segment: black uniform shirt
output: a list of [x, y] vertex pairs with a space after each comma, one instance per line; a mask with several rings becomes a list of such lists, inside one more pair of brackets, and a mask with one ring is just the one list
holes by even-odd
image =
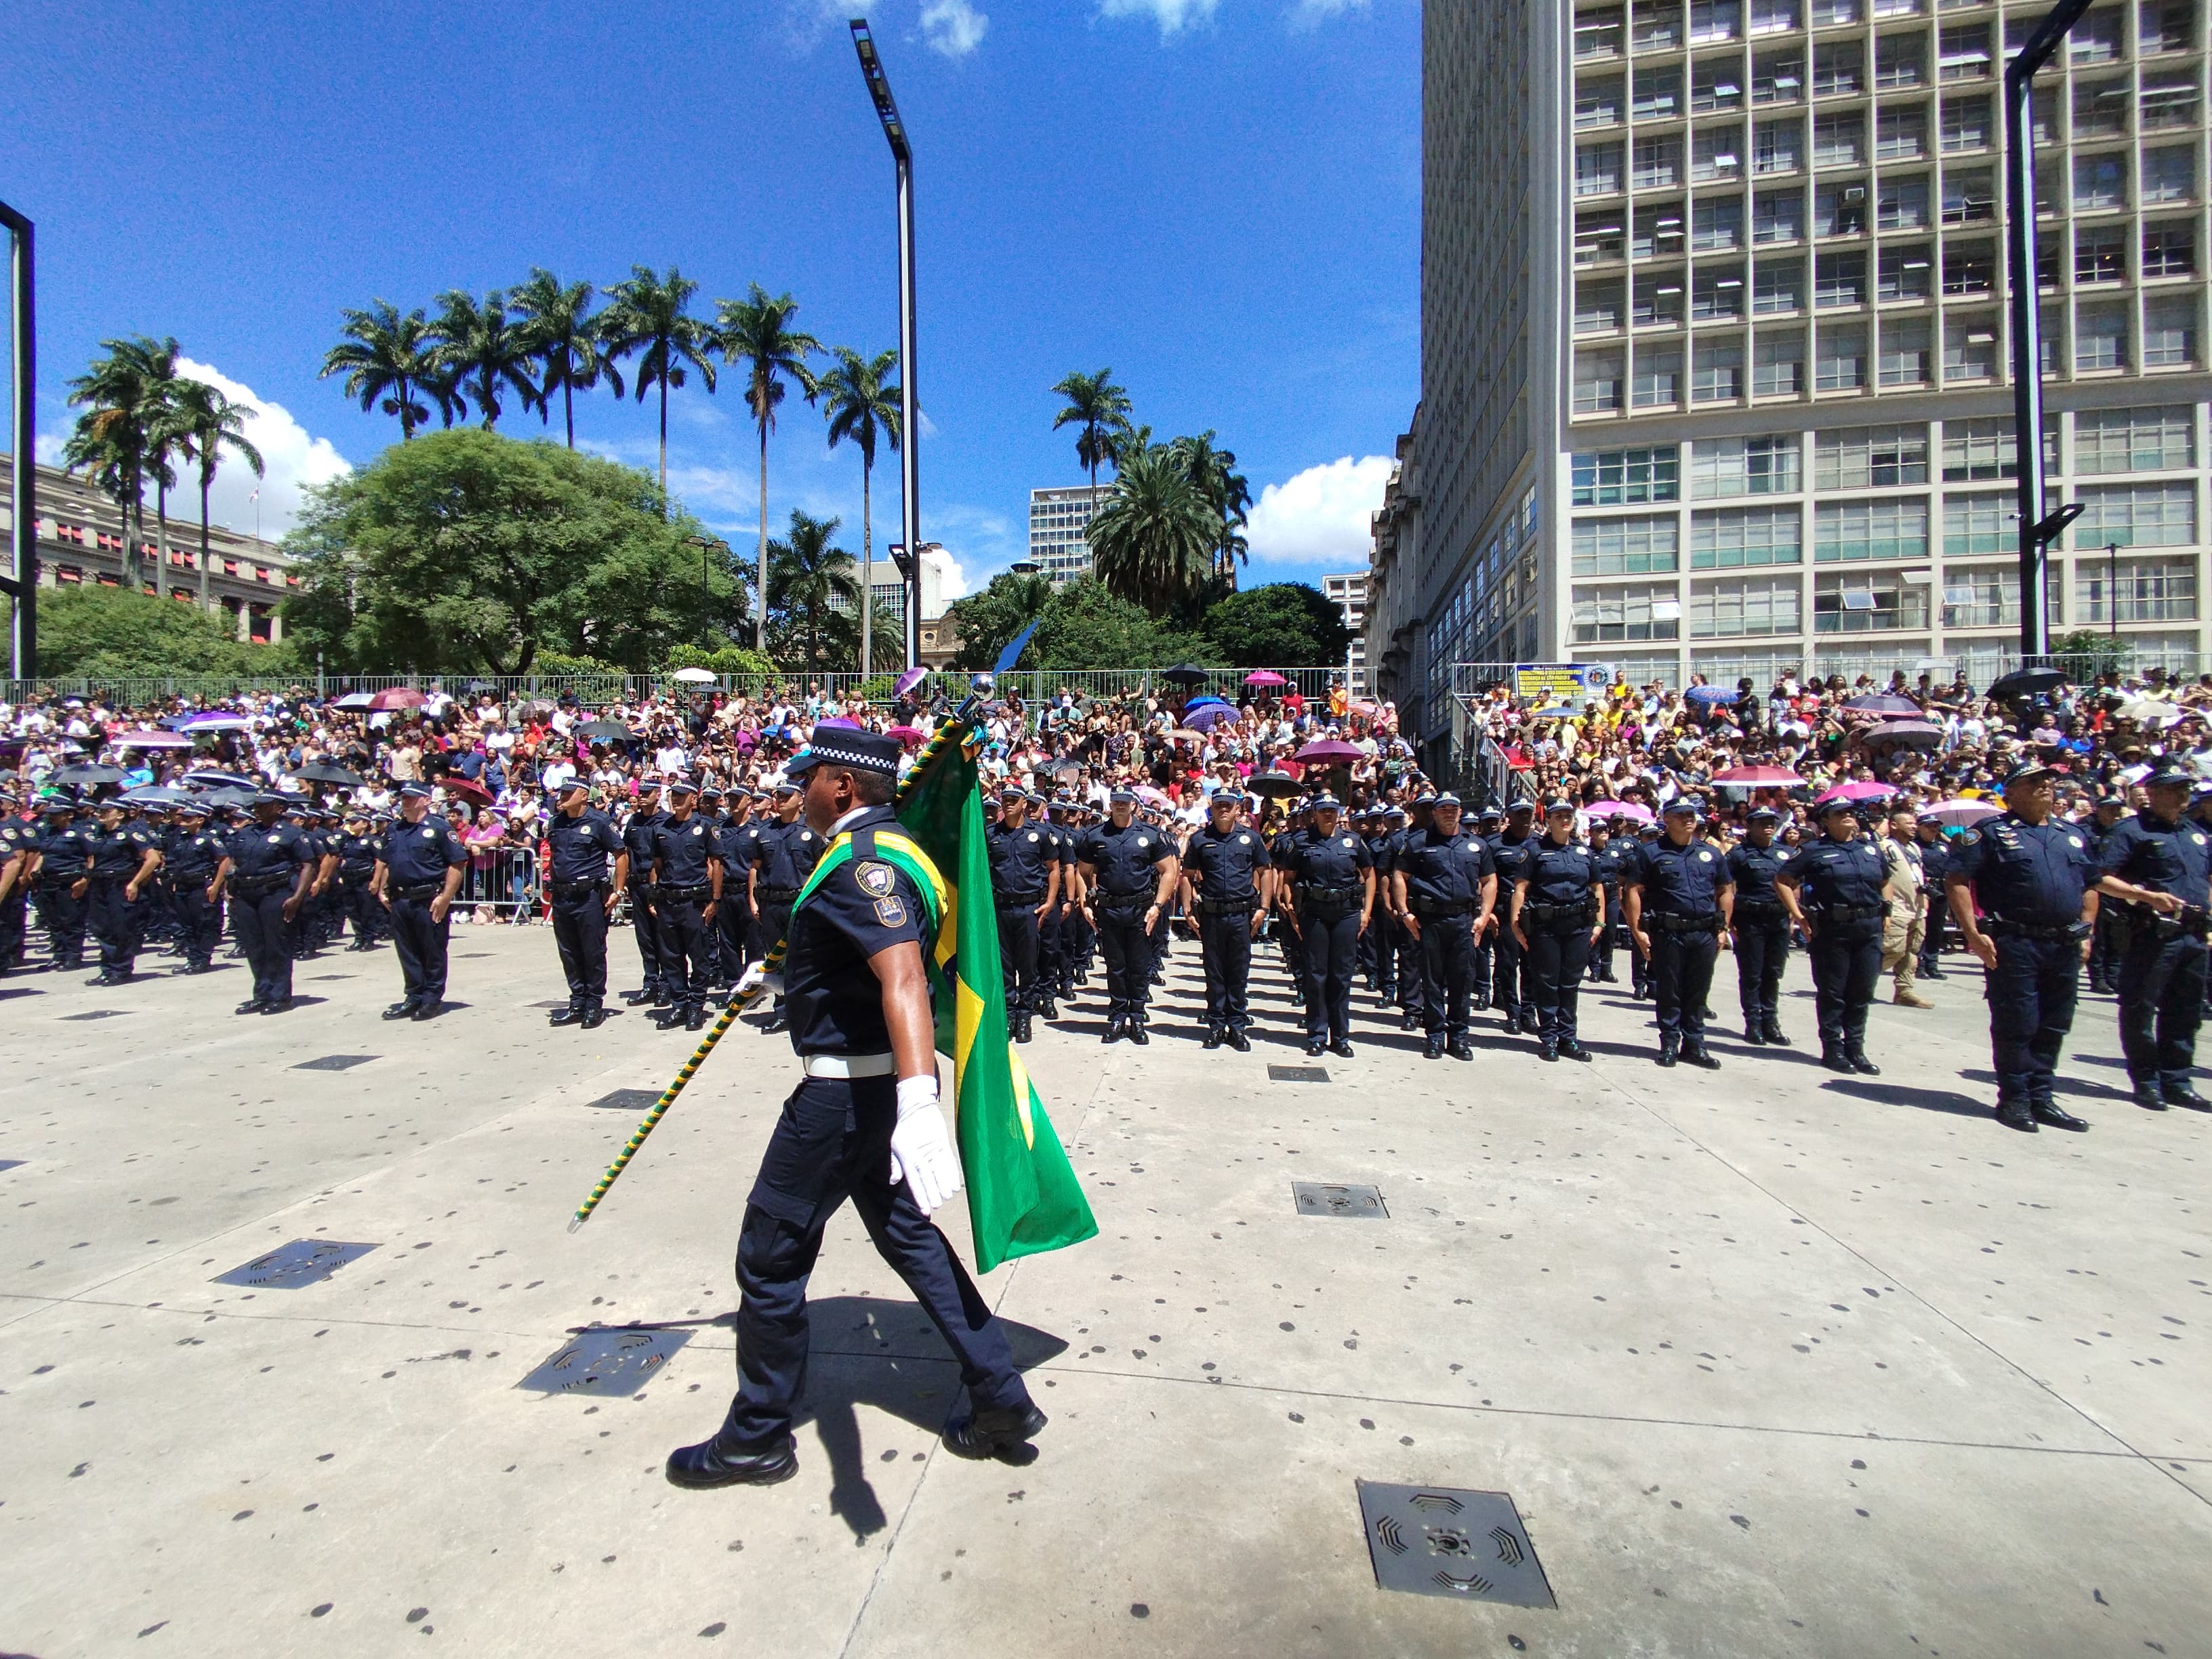
[[1596, 866], [1600, 881], [1606, 890], [1609, 903], [1616, 894], [1623, 878], [1624, 864], [1627, 855], [1633, 848], [1618, 839], [1609, 839], [1605, 848], [1594, 849], [1592, 856]]
[[1761, 849], [1744, 842], [1729, 849], [1726, 855], [1727, 870], [1738, 890], [1732, 913], [1739, 921], [1779, 919], [1786, 914], [1774, 884], [1790, 857], [1790, 850], [1777, 842]]
[[1269, 851], [1261, 836], [1243, 825], [1224, 833], [1209, 823], [1193, 834], [1183, 855], [1186, 866], [1199, 878], [1198, 890], [1200, 900], [1257, 909], [1259, 903], [1253, 872], [1271, 864]]
[[624, 842], [605, 814], [589, 807], [575, 818], [557, 812], [548, 823], [544, 836], [551, 848], [550, 880], [563, 884], [597, 883], [609, 879], [612, 860], [625, 851]]
[[1547, 837], [1532, 840], [1524, 854], [1519, 878], [1529, 883], [1525, 903], [1587, 908], [1591, 888], [1600, 884], [1600, 872], [1596, 856], [1583, 847], [1571, 842], [1565, 845], [1555, 844]]
[[173, 836], [166, 854], [164, 868], [173, 880], [182, 883], [197, 883], [203, 885], [210, 880], [225, 853], [226, 837], [220, 832], [206, 826], [187, 834], [179, 827]]
[[1809, 842], [1786, 862], [1783, 872], [1800, 883], [1800, 905], [1815, 913], [1833, 908], [1886, 911], [1885, 884], [1887, 872], [1879, 846], [1869, 837], [1863, 836], [1845, 843], [1824, 836]]
[[465, 865], [471, 855], [448, 822], [436, 814], [428, 814], [418, 825], [399, 821], [390, 827], [385, 860], [389, 872], [388, 883], [392, 888], [416, 888], [444, 883], [447, 868]]
[[1001, 821], [985, 830], [985, 841], [995, 899], [1002, 905], [1015, 903], [1037, 904], [1042, 902], [1053, 867], [1060, 861], [1047, 828], [1025, 821], [1016, 830]]
[[11, 815], [0, 818], [0, 865], [37, 850], [39, 830], [33, 824]]
[[651, 870], [654, 854], [654, 831], [667, 819], [665, 811], [656, 808], [651, 811], [635, 811], [623, 830], [623, 841], [630, 855], [631, 868], [639, 884]]
[[154, 832], [141, 822], [127, 821], [112, 832], [96, 828], [88, 833], [93, 855], [93, 872], [95, 876], [126, 881], [136, 874], [147, 851], [157, 850], [159, 844]]
[[339, 837], [337, 847], [343, 872], [359, 878], [373, 872], [374, 865], [381, 859], [385, 851], [381, 837], [374, 833], [362, 836], [345, 834]]
[[658, 865], [656, 880], [665, 888], [704, 888], [710, 884], [709, 861], [714, 855], [709, 827], [706, 821], [695, 814], [683, 822], [666, 817], [655, 827], [653, 838], [653, 857]]
[[1949, 868], [1973, 884], [1978, 901], [1990, 917], [2039, 927], [2073, 924], [2080, 920], [2086, 890], [2101, 876], [2089, 836], [2080, 827], [2051, 817], [2039, 827], [2008, 813], [1962, 832]]
[[1663, 836], [1655, 842], [1640, 844], [1622, 864], [1622, 881], [1642, 887], [1641, 903], [1644, 912], [1693, 918], [1716, 916], [1718, 911], [1717, 893], [1731, 882], [1727, 862], [1714, 848], [1697, 838], [1679, 848]]
[[267, 828], [254, 821], [240, 827], [224, 838], [225, 854], [233, 861], [232, 881], [257, 881], [282, 877], [289, 885], [297, 867], [313, 864], [316, 856], [298, 825], [281, 820]]
[[927, 909], [909, 874], [890, 859], [870, 857], [870, 830], [898, 830], [894, 813], [886, 806], [871, 808], [846, 828], [854, 835], [855, 854], [829, 872], [793, 915], [783, 975], [793, 1047], [799, 1054], [863, 1054], [884, 1053], [892, 1047], [882, 1009], [881, 985], [867, 960], [886, 948], [909, 941], [921, 944], [926, 958], [933, 947]]
[[1497, 866], [1486, 842], [1463, 829], [1449, 838], [1434, 827], [1420, 831], [1409, 830], [1397, 856], [1398, 868], [1406, 878], [1408, 905], [1418, 909], [1423, 903], [1480, 905], [1482, 880], [1497, 873]]
[[42, 823], [35, 833], [35, 848], [43, 855], [42, 882], [75, 881], [88, 872], [94, 851], [94, 838], [99, 835], [98, 830], [73, 823], [58, 830]]
[[2177, 896], [2189, 905], [2203, 908], [2212, 904], [2212, 841], [2203, 826], [2186, 816], [2169, 825], [2146, 812], [2124, 819], [2106, 835], [2101, 851], [2101, 872], [2114, 874], [2131, 884]]
[[1390, 832], [1384, 831], [1364, 836], [1371, 866], [1380, 879], [1388, 878], [1395, 867], [1395, 841]]
[[1152, 866], [1176, 854], [1175, 845], [1158, 828], [1134, 818], [1127, 829], [1116, 829], [1109, 820], [1087, 830], [1078, 845], [1078, 860], [1096, 870], [1101, 891], [1108, 898], [1152, 896], [1157, 890], [1157, 874]]
[[1533, 831], [1516, 840], [1502, 830], [1485, 839], [1491, 851], [1502, 890], [1518, 881], [1523, 873], [1522, 865], [1534, 848], [1538, 838]]
[[1316, 827], [1299, 831], [1291, 836], [1288, 855], [1282, 862], [1299, 885], [1328, 888], [1358, 887], [1362, 872], [1372, 867], [1372, 858], [1363, 838], [1340, 825], [1335, 834], [1325, 836]]
[[824, 848], [824, 839], [807, 825], [802, 816], [787, 824], [775, 822], [763, 828], [756, 860], [759, 866], [758, 888], [796, 891], [811, 874]]
[[[1923, 884], [1926, 891], [1940, 895], [1944, 890], [1946, 876], [1954, 861], [1954, 849], [1949, 837], [1939, 835], [1933, 841], [1919, 842], [1923, 866]], [[2087, 836], [2076, 826], [2072, 831], [2083, 843], [2085, 851], [2088, 850]]]

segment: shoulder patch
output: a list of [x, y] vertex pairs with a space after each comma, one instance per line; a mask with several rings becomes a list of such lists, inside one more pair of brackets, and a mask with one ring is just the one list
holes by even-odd
[[1982, 837], [1979, 831], [1972, 828], [1967, 828], [1961, 830], [1959, 839], [1963, 844], [1971, 845], [1977, 844]]
[[891, 894], [895, 883], [895, 872], [888, 863], [874, 860], [865, 860], [854, 865], [854, 879], [864, 893], [873, 898], [882, 899]]
[[879, 921], [887, 927], [895, 927], [903, 925], [907, 919], [906, 909], [902, 901], [893, 896], [876, 899], [873, 908]]

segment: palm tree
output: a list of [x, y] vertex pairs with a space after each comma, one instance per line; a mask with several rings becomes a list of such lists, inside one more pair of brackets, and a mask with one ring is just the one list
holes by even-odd
[[[842, 440], [851, 439], [860, 448], [863, 460], [864, 550], [862, 562], [862, 592], [873, 594], [871, 477], [879, 434], [896, 450], [900, 445], [901, 389], [887, 379], [896, 365], [896, 353], [888, 349], [868, 360], [849, 348], [838, 347], [832, 352], [836, 362], [818, 380], [828, 421], [828, 446], [834, 450]], [[860, 669], [864, 677], [872, 672], [872, 605], [861, 607]]]
[[481, 304], [466, 290], [453, 289], [439, 296], [441, 311], [428, 328], [436, 343], [434, 359], [450, 377], [457, 403], [462, 392], [476, 404], [486, 430], [493, 429], [501, 412], [501, 387], [512, 388], [526, 408], [539, 401], [540, 393], [529, 372], [534, 358], [522, 328], [507, 319], [503, 294], [492, 290]]
[[1097, 487], [1097, 470], [1102, 464], [1115, 464], [1113, 434], [1127, 426], [1132, 406], [1125, 389], [1114, 383], [1110, 366], [1092, 376], [1073, 371], [1050, 390], [1067, 401], [1055, 416], [1054, 430], [1072, 424], [1080, 427], [1076, 445], [1079, 464], [1088, 469], [1095, 507]]
[[665, 515], [667, 487], [667, 413], [669, 389], [686, 384], [686, 363], [697, 369], [706, 392], [714, 392], [717, 379], [710, 356], [715, 340], [709, 325], [688, 314], [688, 306], [698, 289], [672, 264], [665, 278], [656, 276], [649, 267], [634, 264], [631, 277], [609, 289], [610, 306], [597, 319], [601, 350], [608, 364], [636, 353], [639, 357], [632, 389], [641, 403], [651, 386], [659, 391], [659, 481]]
[[[757, 425], [760, 449], [759, 581], [764, 591], [769, 579], [767, 449], [776, 410], [787, 393], [786, 379], [797, 382], [809, 403], [816, 400], [820, 387], [806, 365], [806, 356], [823, 349], [817, 339], [790, 326], [799, 305], [788, 292], [772, 300], [757, 283], [752, 283], [746, 301], [717, 301], [717, 342], [725, 360], [734, 366], [742, 358], [747, 368], [746, 401]], [[765, 653], [765, 610], [757, 621], [756, 649]]]
[[1187, 473], [1181, 459], [1169, 445], [1139, 449], [1129, 445], [1121, 451], [1116, 482], [1086, 532], [1096, 576], [1109, 592], [1143, 606], [1154, 616], [1162, 616], [1204, 591], [1212, 577], [1213, 556], [1222, 537], [1222, 520]]
[[402, 315], [389, 302], [378, 299], [368, 311], [349, 310], [343, 313], [344, 342], [326, 353], [319, 377], [345, 374], [344, 391], [365, 412], [374, 405], [401, 420], [403, 441], [410, 440], [416, 427], [429, 419], [430, 410], [417, 395], [434, 399], [450, 427], [455, 404], [450, 380], [437, 360], [434, 337], [421, 309]]
[[1198, 436], [1176, 438], [1170, 447], [1179, 456], [1189, 477], [1223, 522], [1223, 533], [1213, 558], [1214, 574], [1233, 584], [1235, 569], [1238, 561], [1249, 561], [1249, 546], [1240, 531], [1247, 520], [1252, 501], [1248, 480], [1236, 471], [1237, 459], [1233, 453], [1213, 447], [1214, 430], [1209, 429]]
[[90, 363], [85, 374], [70, 381], [70, 404], [84, 409], [64, 450], [67, 470], [91, 471], [97, 486], [116, 501], [122, 520], [122, 580], [128, 591], [140, 592], [139, 550], [143, 536], [143, 491], [149, 472], [175, 481], [166, 465], [168, 441], [162, 433], [179, 349], [173, 337], [159, 342], [143, 335], [129, 340], [110, 339], [100, 343], [107, 356]]
[[218, 388], [186, 380], [178, 386], [176, 404], [186, 458], [197, 462], [200, 496], [200, 527], [198, 601], [202, 610], [213, 610], [210, 591], [210, 492], [227, 448], [235, 453], [258, 477], [265, 473], [263, 456], [244, 434], [244, 420], [258, 413], [252, 406], [233, 402]]
[[573, 392], [594, 388], [603, 377], [611, 381], [617, 399], [624, 394], [620, 373], [603, 352], [598, 320], [589, 314], [595, 289], [587, 281], [564, 288], [544, 268], [533, 268], [530, 280], [509, 296], [528, 351], [539, 367], [538, 400], [542, 421], [550, 422], [550, 396], [557, 387], [563, 396], [567, 447], [574, 448]]
[[805, 641], [805, 658], [809, 670], [819, 665], [819, 641], [830, 614], [848, 605], [860, 608], [861, 592], [850, 554], [830, 544], [841, 522], [839, 519], [817, 520], [796, 508], [791, 513], [789, 541], [769, 544], [771, 560], [766, 576], [767, 606], [782, 613], [787, 629], [800, 631]]

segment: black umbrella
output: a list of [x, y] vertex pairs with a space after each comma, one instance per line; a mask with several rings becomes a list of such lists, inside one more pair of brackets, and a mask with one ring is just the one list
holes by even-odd
[[345, 768], [329, 762], [318, 762], [307, 764], [296, 769], [293, 775], [303, 781], [325, 783], [346, 787], [358, 787], [364, 784], [365, 779], [362, 775]]
[[608, 720], [596, 720], [585, 723], [578, 728], [580, 734], [588, 740], [600, 741], [605, 740], [617, 741], [631, 739], [637, 735], [620, 722]]
[[1988, 695], [1996, 700], [2005, 701], [2042, 695], [2065, 683], [2067, 677], [2061, 670], [2045, 666], [2019, 668], [2002, 676], [1990, 687]]
[[1263, 796], [1276, 797], [1289, 797], [1299, 793], [1304, 787], [1298, 780], [1281, 772], [1266, 771], [1253, 774], [1246, 781], [1247, 790]]
[[1085, 763], [1080, 759], [1071, 757], [1062, 757], [1044, 762], [1035, 769], [1041, 775], [1055, 776], [1083, 773]]
[[1183, 684], [1196, 684], [1204, 683], [1210, 677], [1208, 671], [1188, 664], [1182, 664], [1162, 671], [1161, 678]]
[[110, 765], [88, 763], [74, 764], [59, 769], [51, 775], [49, 781], [58, 784], [76, 785], [95, 785], [122, 782], [127, 775], [121, 769]]
[[259, 779], [213, 769], [198, 769], [187, 772], [181, 781], [185, 786], [210, 787], [234, 787], [252, 792], [264, 787]]

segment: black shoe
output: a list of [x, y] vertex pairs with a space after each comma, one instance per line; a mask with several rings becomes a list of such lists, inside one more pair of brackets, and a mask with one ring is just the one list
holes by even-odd
[[789, 1028], [789, 1016], [784, 1010], [775, 1011], [762, 1026], [763, 1032], [771, 1034], [787, 1031]]
[[2026, 1133], [2037, 1133], [2038, 1119], [2030, 1107], [2015, 1101], [2006, 1101], [1999, 1103], [1995, 1111], [1996, 1121], [2009, 1128]]
[[1540, 1060], [1556, 1063], [1559, 1057], [1558, 1047], [1553, 1042], [1547, 1040], [1540, 1042], [1538, 1053]]
[[1401, 1014], [1400, 1030], [1408, 1031], [1420, 1028], [1422, 1021], [1420, 1014], [1417, 1011], [1407, 1010]]
[[1231, 1030], [1225, 1039], [1227, 1046], [1236, 1052], [1246, 1053], [1250, 1051], [1251, 1045], [1249, 1038], [1242, 1030]]
[[1674, 1046], [1663, 1043], [1655, 1062], [1660, 1066], [1671, 1068], [1678, 1065], [1679, 1051]]
[[672, 1006], [668, 1008], [657, 1010], [652, 1015], [656, 1030], [665, 1032], [678, 1028], [683, 1024], [684, 1016], [681, 1008]]
[[234, 1011], [236, 1015], [258, 1014], [266, 1005], [262, 999], [255, 998], [240, 1004]]
[[1539, 1033], [1540, 1030], [1540, 1018], [1532, 1006], [1524, 1005], [1518, 1012], [1518, 1027], [1522, 1033], [1534, 1035]]
[[1149, 1039], [1146, 1028], [1141, 1020], [1132, 1018], [1126, 1028], [1126, 1036], [1135, 1046], [1148, 1046]]
[[1717, 1071], [1721, 1068], [1721, 1062], [1700, 1042], [1685, 1048], [1680, 1057], [1687, 1063], [1709, 1071]]
[[654, 994], [650, 988], [642, 988], [636, 990], [622, 993], [622, 1000], [631, 1006], [654, 1000]]
[[580, 1023], [584, 1018], [584, 1011], [575, 1006], [569, 1006], [555, 1012], [549, 1016], [548, 1023], [550, 1026], [559, 1027]]
[[1328, 1052], [1340, 1058], [1349, 1059], [1353, 1057], [1354, 1050], [1348, 1040], [1340, 1039], [1328, 1044]]
[[2212, 1111], [2212, 1103], [2197, 1092], [2186, 1081], [2178, 1084], [2166, 1084], [2161, 1086], [2167, 1104], [2198, 1111]]
[[1830, 1051], [1823, 1051], [1821, 1063], [1824, 1067], [1832, 1071], [1848, 1075], [1855, 1073], [1855, 1068], [1850, 1060], [1841, 1054]]
[[90, 988], [105, 988], [117, 982], [112, 975], [108, 971], [104, 969], [84, 982]]
[[684, 1020], [684, 1028], [690, 1031], [696, 1031], [704, 1029], [709, 1023], [709, 1017], [704, 1007], [690, 1010]]
[[657, 1010], [663, 1010], [677, 1006], [675, 998], [664, 990], [655, 989], [650, 999], [651, 1006]]
[[265, 1016], [291, 1012], [295, 1005], [293, 999], [287, 997], [264, 1002], [259, 1010], [260, 1013]]
[[1422, 1057], [1431, 1060], [1442, 1058], [1445, 1052], [1445, 1046], [1441, 1040], [1432, 1037], [1426, 1042]]
[[1479, 992], [1472, 994], [1470, 1000], [1470, 1007], [1476, 1012], [1486, 1011], [1491, 1006], [1491, 1000], [1488, 993]]
[[1036, 1012], [1049, 1022], [1058, 1018], [1055, 1000], [1050, 996], [1047, 996], [1042, 1000], [1041, 1006]]
[[2076, 1132], [2086, 1132], [2090, 1127], [2087, 1121], [2058, 1108], [2053, 1099], [2047, 1097], [2037, 1097], [2031, 1100], [2029, 1109], [2034, 1121], [2051, 1127]]
[[965, 1459], [986, 1460], [1023, 1447], [1046, 1426], [1049, 1419], [1032, 1403], [1018, 1407], [983, 1408], [952, 1421], [941, 1437], [947, 1449]]
[[1778, 1024], [1778, 1021], [1771, 1018], [1763, 1022], [1762, 1035], [1766, 1044], [1772, 1046], [1789, 1047], [1790, 1041]]
[[438, 1000], [425, 1000], [416, 1009], [411, 1017], [416, 1022], [428, 1022], [439, 1017], [443, 1012], [442, 1001]]
[[1222, 1028], [1218, 1025], [1210, 1025], [1202, 1043], [1203, 1048], [1208, 1049], [1216, 1049], [1221, 1046], [1223, 1040]]
[[2139, 1082], [2133, 1086], [2134, 1103], [2144, 1109], [2163, 1111], [2168, 1109], [2166, 1096], [2159, 1085], [2154, 1082]]
[[2087, 988], [2091, 994], [2102, 995], [2112, 994], [2112, 988], [2102, 979], [2092, 975], [2087, 981]]
[[1309, 1058], [1317, 1058], [1326, 1052], [1326, 1044], [1321, 1041], [1310, 1039], [1304, 1048], [1304, 1054]]
[[386, 1020], [396, 1020], [410, 1018], [413, 1017], [420, 1005], [416, 1000], [409, 999], [387, 1007], [380, 1016]]
[[605, 1023], [608, 1016], [604, 1008], [596, 1006], [584, 1011], [578, 1023], [580, 1029], [587, 1030], [594, 1030]]
[[1857, 1074], [1869, 1076], [1880, 1075], [1881, 1068], [1869, 1059], [1862, 1050], [1853, 1049], [1846, 1052], [1845, 1059], [1850, 1069]]
[[1462, 1061], [1472, 1061], [1475, 1056], [1472, 1045], [1463, 1041], [1448, 1045], [1446, 1051], [1452, 1059]]
[[1765, 1046], [1765, 1042], [1761, 1027], [1754, 1022], [1747, 1024], [1745, 1030], [1745, 1042], [1753, 1046]]
[[1566, 1058], [1585, 1063], [1593, 1061], [1595, 1058], [1594, 1053], [1575, 1038], [1568, 1038], [1561, 1041], [1559, 1045], [1559, 1053]]
[[720, 1437], [697, 1445], [681, 1448], [669, 1455], [665, 1475], [672, 1485], [699, 1490], [737, 1484], [772, 1485], [790, 1478], [798, 1469], [793, 1444], [788, 1437], [775, 1447], [756, 1449], [739, 1448], [724, 1449]]
[[1101, 1039], [1103, 1044], [1110, 1044], [1118, 1041], [1124, 1034], [1124, 1017], [1118, 1015], [1110, 1015], [1108, 1020], [1106, 1027]]

